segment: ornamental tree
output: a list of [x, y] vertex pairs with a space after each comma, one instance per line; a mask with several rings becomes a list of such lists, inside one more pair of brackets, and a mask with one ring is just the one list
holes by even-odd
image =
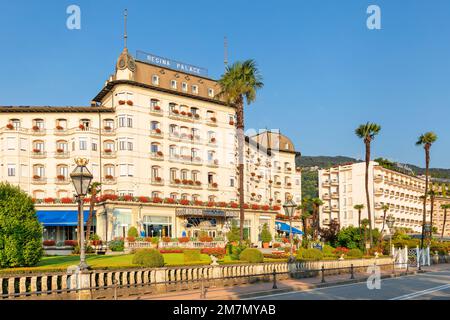
[[18, 187], [13, 186], [8, 183], [0, 183], [0, 268], [17, 267], [26, 267], [33, 266], [39, 262], [43, 254], [42, 241], [42, 228], [38, 220], [32, 199]]

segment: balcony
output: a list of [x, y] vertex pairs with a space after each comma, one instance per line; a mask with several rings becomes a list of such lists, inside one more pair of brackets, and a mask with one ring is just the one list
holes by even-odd
[[208, 161], [207, 166], [210, 167], [217, 168], [219, 167], [219, 163], [218, 159], [214, 159], [216, 160], [212, 160]]
[[194, 118], [193, 114], [191, 112], [181, 111], [179, 114], [178, 119], [182, 121], [191, 122], [193, 122]]
[[70, 184], [71, 182], [71, 180], [67, 177], [63, 175], [60, 175], [56, 177], [55, 182], [57, 185], [61, 185]]
[[105, 177], [103, 179], [103, 184], [106, 185], [112, 185], [116, 183], [117, 182], [117, 178], [113, 177], [115, 176], [109, 175], [105, 175]]
[[329, 213], [331, 211], [330, 208], [331, 207], [325, 206], [323, 208], [323, 212], [325, 212]]
[[41, 159], [46, 158], [47, 154], [45, 151], [37, 150], [39, 149], [34, 149], [31, 155], [32, 158], [35, 159]]
[[70, 158], [70, 152], [66, 151], [62, 149], [57, 149], [56, 153], [55, 154], [55, 158], [58, 159], [66, 159]]
[[218, 184], [214, 182], [213, 183], [209, 183], [208, 186], [208, 190], [215, 191], [219, 190], [218, 189]]
[[116, 158], [117, 155], [115, 151], [113, 151], [110, 149], [105, 149], [102, 153], [102, 157], [106, 159], [106, 158], [109, 159]]
[[42, 185], [47, 183], [47, 179], [45, 177], [41, 177], [37, 175], [36, 175], [34, 176], [33, 176], [32, 180], [32, 184], [35, 184]]
[[113, 127], [109, 126], [105, 126], [102, 130], [102, 134], [108, 136], [114, 135], [115, 133], [115, 129]]
[[331, 185], [336, 186], [340, 185], [339, 184], [339, 183], [338, 179], [332, 179], [331, 181]]
[[161, 139], [162, 137], [163, 139], [164, 135], [161, 130], [162, 129], [156, 128], [158, 129], [151, 130], [150, 133], [150, 137], [157, 138]]
[[163, 116], [163, 111], [161, 107], [159, 106], [152, 106], [150, 110], [150, 114], [157, 116]]
[[169, 135], [169, 139], [173, 141], [180, 141], [180, 136], [178, 132], [171, 132]]
[[338, 212], [339, 211], [339, 207], [337, 205], [333, 205], [331, 208], [332, 211], [334, 212]]
[[339, 194], [337, 192], [333, 192], [331, 195], [332, 198], [334, 199], [338, 199], [339, 198]]
[[278, 182], [275, 182], [273, 186], [276, 188], [281, 188], [281, 184], [282, 185], [280, 181], [276, 181]]
[[380, 174], [376, 174], [374, 177], [374, 181], [377, 182], [382, 182], [383, 180], [383, 176]]
[[150, 158], [153, 160], [161, 161], [164, 160], [164, 156], [162, 151], [158, 151], [156, 152], [151, 152], [150, 154]]
[[285, 186], [286, 189], [291, 189], [292, 187], [292, 183], [286, 183]]
[[154, 185], [159, 186], [164, 185], [164, 180], [160, 177], [155, 177], [151, 179], [151, 184]]
[[217, 139], [214, 137], [213, 137], [209, 139], [207, 143], [209, 146], [217, 146]]
[[285, 170], [285, 174], [291, 174], [292, 172], [292, 168], [288, 167], [286, 168], [285, 168], [284, 172]]
[[376, 189], [374, 193], [376, 196], [380, 196], [384, 194], [383, 189]]
[[218, 126], [217, 121], [218, 120], [214, 117], [209, 117], [211, 118], [206, 119], [206, 123], [207, 125], [216, 127]]
[[46, 134], [46, 130], [42, 128], [36, 127], [36, 126], [32, 128], [31, 132], [33, 136], [44, 136]]
[[322, 197], [324, 200], [329, 200], [330, 199], [330, 195], [328, 193], [324, 193]]
[[54, 131], [54, 134], [58, 136], [62, 136], [70, 134], [69, 133], [69, 131], [65, 128], [61, 126], [57, 126]]
[[325, 225], [329, 225], [330, 223], [329, 219], [326, 218], [322, 220], [322, 224]]
[[322, 184], [323, 187], [330, 187], [330, 183], [329, 180], [325, 180]]

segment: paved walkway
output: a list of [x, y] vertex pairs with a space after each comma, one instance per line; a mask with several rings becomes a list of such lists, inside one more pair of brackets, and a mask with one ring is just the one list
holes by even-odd
[[[297, 279], [289, 279], [277, 281], [277, 289], [272, 288], [274, 282], [262, 282], [254, 284], [250, 284], [215, 288], [208, 288], [206, 294], [206, 299], [211, 300], [233, 300], [257, 297], [263, 295], [296, 291], [342, 284], [361, 282], [366, 280], [369, 274], [363, 273], [357, 273], [352, 281], [349, 274], [344, 274], [325, 277], [325, 283], [321, 283], [321, 277]], [[202, 300], [200, 290], [194, 290], [190, 291], [177, 292], [155, 295], [147, 295], [136, 297], [131, 297], [128, 299], [151, 300]], [[423, 267], [423, 271], [435, 271], [448, 269], [450, 264], [442, 264], [428, 267]], [[388, 277], [392, 276], [390, 270], [382, 271], [382, 277]], [[396, 270], [396, 276], [400, 276], [405, 274], [405, 270]], [[410, 270], [410, 274], [416, 273], [416, 270]]]

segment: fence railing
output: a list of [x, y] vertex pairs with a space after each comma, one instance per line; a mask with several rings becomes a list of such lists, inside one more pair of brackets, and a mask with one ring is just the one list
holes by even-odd
[[322, 277], [338, 273], [352, 273], [374, 264], [381, 266], [394, 266], [392, 259], [388, 258], [380, 259], [364, 259], [341, 261], [323, 261], [287, 263], [283, 262], [252, 264], [242, 264], [211, 266], [210, 265], [181, 267], [123, 270], [106, 270], [90, 271], [85, 274], [52, 273], [39, 275], [23, 275], [0, 277], [0, 298], [53, 299], [75, 299], [80, 292], [88, 292], [89, 297], [95, 299], [112, 299], [114, 295], [110, 289], [114, 289], [117, 297], [117, 290], [121, 291], [123, 295], [129, 295], [135, 292], [142, 294], [152, 294], [162, 292], [175, 291], [199, 288], [199, 283], [218, 286], [238, 284], [261, 280], [271, 280], [267, 276], [280, 277], [307, 277], [316, 276], [322, 271]]

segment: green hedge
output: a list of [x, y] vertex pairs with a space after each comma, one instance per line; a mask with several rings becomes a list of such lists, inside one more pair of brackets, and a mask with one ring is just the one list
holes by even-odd
[[248, 261], [246, 262], [253, 263], [260, 263], [264, 261], [264, 257], [262, 253], [262, 252], [257, 249], [251, 248], [247, 248], [241, 252], [239, 256], [239, 260]]
[[152, 249], [141, 249], [137, 250], [133, 257], [132, 263], [138, 265], [146, 267], [163, 267], [164, 265], [164, 259], [162, 255], [158, 250]]
[[323, 254], [321, 250], [314, 248], [310, 248], [306, 249], [304, 248], [300, 248], [297, 253], [297, 260], [317, 261], [322, 260], [323, 258]]
[[362, 258], [363, 256], [363, 252], [359, 249], [355, 248], [350, 250], [349, 250], [347, 254], [348, 257], [358, 258]]

